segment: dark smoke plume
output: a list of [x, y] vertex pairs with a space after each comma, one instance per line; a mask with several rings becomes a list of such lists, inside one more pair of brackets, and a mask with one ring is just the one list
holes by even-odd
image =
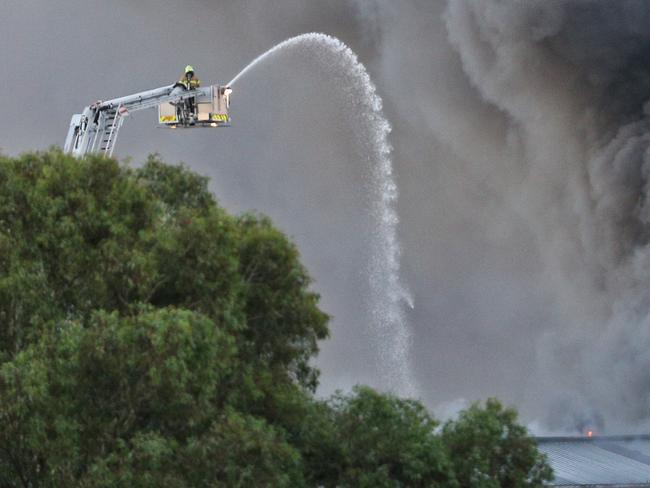
[[[646, 2], [566, 1], [480, 1], [450, 2], [444, 14], [449, 41], [461, 60], [463, 72], [483, 103], [495, 108], [507, 132], [490, 142], [498, 145], [499, 158], [485, 160], [491, 169], [490, 184], [511, 205], [531, 233], [539, 261], [538, 279], [554, 293], [558, 316], [557, 325], [538, 324], [543, 330], [537, 348], [538, 369], [531, 377], [528, 399], [544, 406], [548, 427], [566, 429], [588, 417], [602, 428], [617, 429], [647, 419], [650, 412], [649, 338], [650, 292], [648, 225], [649, 124], [644, 104], [650, 97], [650, 37], [644, 27], [650, 19], [650, 7]], [[468, 144], [451, 136], [452, 144]]]

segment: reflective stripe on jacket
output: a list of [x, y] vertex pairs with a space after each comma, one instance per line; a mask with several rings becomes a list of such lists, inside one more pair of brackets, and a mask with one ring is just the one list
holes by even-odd
[[184, 77], [179, 80], [179, 83], [183, 85], [186, 89], [190, 90], [198, 88], [201, 84], [200, 80], [196, 78], [192, 78], [192, 79], [188, 81], [186, 77]]

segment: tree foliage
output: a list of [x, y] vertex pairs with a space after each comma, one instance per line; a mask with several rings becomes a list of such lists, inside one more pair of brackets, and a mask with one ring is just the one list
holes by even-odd
[[343, 467], [340, 479], [342, 486], [357, 487], [391, 487], [395, 485], [413, 487], [456, 487], [451, 466], [440, 439], [433, 433], [438, 424], [418, 401], [404, 400], [391, 395], [380, 394], [367, 387], [357, 387], [352, 396], [337, 395], [330, 402], [336, 417], [338, 444], [342, 450]]
[[[233, 217], [221, 209], [208, 190], [208, 181], [181, 166], [168, 166], [153, 155], [141, 168], [130, 168], [110, 159], [93, 157], [77, 160], [54, 150], [14, 158], [0, 157], [0, 423], [0, 486], [160, 487], [441, 486], [465, 486], [470, 458], [484, 478], [513, 487], [520, 479], [543, 479], [545, 465], [508, 411], [473, 409], [438, 434], [438, 424], [420, 403], [358, 387], [351, 395], [338, 394], [326, 401], [313, 398], [319, 374], [311, 363], [320, 340], [328, 336], [327, 315], [321, 311], [296, 247], [266, 218], [249, 214]], [[491, 437], [504, 429], [509, 433], [496, 451]]]
[[512, 409], [504, 408], [497, 399], [491, 398], [486, 401], [484, 407], [477, 403], [460, 413], [458, 420], [448, 422], [443, 429], [442, 438], [450, 453], [458, 479], [463, 487], [498, 488], [541, 487], [552, 478], [552, 473], [543, 454], [539, 453], [535, 442], [528, 434], [525, 428], [517, 423], [517, 413]]

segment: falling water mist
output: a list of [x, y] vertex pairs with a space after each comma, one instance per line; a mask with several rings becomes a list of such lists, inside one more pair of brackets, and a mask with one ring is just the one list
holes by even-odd
[[352, 127], [362, 147], [368, 166], [369, 181], [365, 188], [370, 192], [371, 209], [373, 220], [371, 251], [367, 271], [370, 288], [368, 304], [373, 321], [373, 339], [380, 358], [379, 368], [388, 389], [403, 395], [417, 396], [418, 392], [411, 366], [410, 349], [412, 338], [406, 315], [406, 307], [413, 307], [412, 298], [400, 278], [400, 246], [397, 233], [399, 220], [395, 207], [399, 192], [395, 182], [391, 157], [392, 148], [388, 140], [391, 126], [382, 114], [382, 101], [364, 66], [359, 61], [354, 52], [338, 39], [321, 33], [308, 33], [285, 40], [256, 58], [229, 82], [232, 87], [244, 76], [262, 63], [288, 51], [300, 50], [309, 52], [313, 60], [330, 70], [332, 78], [340, 88], [340, 93], [349, 100], [355, 114], [350, 114]]

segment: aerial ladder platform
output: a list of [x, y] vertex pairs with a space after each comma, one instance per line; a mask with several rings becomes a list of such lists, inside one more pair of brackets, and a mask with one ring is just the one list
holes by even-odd
[[86, 107], [82, 113], [73, 115], [70, 124], [64, 147], [64, 151], [78, 157], [91, 153], [98, 153], [111, 157], [116, 141], [125, 118], [132, 112], [158, 107], [158, 124], [163, 127], [173, 129], [208, 127], [216, 128], [230, 126], [229, 108], [232, 89], [227, 86], [213, 85], [189, 90], [179, 82], [175, 84], [106, 101], [98, 101]]

